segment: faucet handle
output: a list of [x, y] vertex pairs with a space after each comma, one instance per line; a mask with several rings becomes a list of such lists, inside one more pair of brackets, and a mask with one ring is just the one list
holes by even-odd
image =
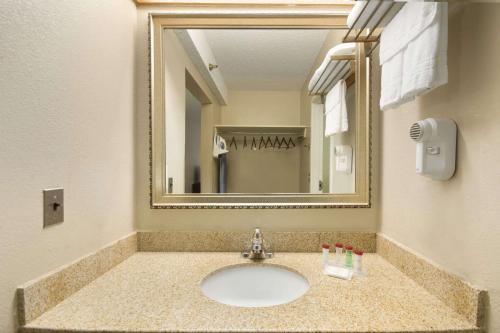
[[240, 254], [245, 258], [256, 259], [260, 259], [269, 258], [273, 257], [273, 253], [269, 251], [270, 248], [267, 240], [264, 240], [263, 234], [258, 226], [254, 231], [253, 235], [251, 239], [251, 245], [248, 251], [244, 251]]
[[260, 232], [260, 228], [255, 228], [254, 233], [251, 240], [252, 250], [252, 251], [257, 252], [261, 252], [264, 244], [263, 243], [263, 236], [261, 230]]

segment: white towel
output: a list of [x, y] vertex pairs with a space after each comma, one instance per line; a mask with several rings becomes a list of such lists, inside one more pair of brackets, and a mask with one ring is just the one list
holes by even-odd
[[447, 83], [447, 4], [432, 2], [408, 2], [385, 28], [381, 36], [380, 49], [380, 63], [382, 67], [381, 82], [381, 93], [380, 106], [382, 110], [393, 108], [414, 99], [416, 96]]
[[[354, 24], [356, 21], [356, 25], [354, 28], [359, 28], [360, 26], [361, 21], [364, 21], [362, 16], [358, 20], [358, 17], [362, 11], [365, 12], [363, 13], [368, 12], [368, 7], [367, 10], [363, 10], [366, 5], [368, 1], [355, 1], [355, 3], [347, 18], [347, 25], [350, 29]], [[376, 2], [374, 1], [369, 1], [371, 2]], [[357, 23], [356, 20], [358, 21]]]
[[339, 80], [335, 86], [329, 92], [326, 97], [325, 106], [325, 136], [327, 137], [337, 133], [344, 132], [348, 130], [348, 123], [346, 101], [346, 89], [347, 91], [345, 80]]
[[387, 20], [383, 19], [384, 14], [387, 12], [392, 5], [393, 1], [384, 0], [380, 0], [364, 1], [358, 0], [349, 14], [347, 20], [347, 25], [349, 28], [360, 29], [363, 27], [368, 28], [373, 28], [377, 25], [379, 27], [384, 27], [388, 23]]
[[217, 134], [214, 134], [213, 143], [213, 156], [214, 158], [218, 158], [220, 154], [225, 154], [229, 152], [226, 148], [227, 146], [225, 139], [221, 136]]
[[410, 42], [404, 53], [403, 63], [408, 65], [404, 65], [404, 77], [402, 89], [402, 93], [403, 99], [413, 98], [419, 95], [429, 91], [448, 82], [447, 54], [448, 30], [448, 19], [447, 3], [444, 2], [440, 3], [435, 3], [437, 11], [435, 21], [416, 38]]
[[381, 74], [381, 88], [380, 106], [381, 110], [385, 110], [398, 107], [399, 106], [414, 99], [414, 96], [409, 96], [403, 97], [402, 93], [403, 79], [403, 52], [401, 52], [392, 57], [383, 67]]
[[[328, 51], [321, 65], [317, 68], [310, 81], [308, 86], [308, 90], [311, 91], [315, 86], [317, 82], [325, 71], [328, 65], [332, 66], [336, 63], [333, 61], [330, 65], [331, 58], [332, 56], [351, 55], [355, 54], [356, 43], [342, 43], [335, 46]], [[349, 70], [348, 66], [345, 67]]]

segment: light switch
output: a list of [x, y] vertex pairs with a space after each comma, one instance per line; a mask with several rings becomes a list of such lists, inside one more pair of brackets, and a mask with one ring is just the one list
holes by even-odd
[[57, 189], [51, 189], [43, 190], [43, 203], [44, 207], [43, 212], [44, 216], [43, 223], [44, 228], [51, 225], [64, 222], [64, 193], [62, 188]]

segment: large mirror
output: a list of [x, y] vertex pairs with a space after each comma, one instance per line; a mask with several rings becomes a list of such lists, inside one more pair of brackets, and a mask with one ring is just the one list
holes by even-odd
[[151, 207], [255, 207], [306, 207], [369, 206], [369, 67], [364, 44], [342, 43], [345, 33], [345, 16], [334, 16], [329, 21], [312, 17], [303, 22], [292, 17], [276, 19], [248, 17], [252, 24], [229, 17], [177, 17], [164, 15], [151, 15], [151, 169]]

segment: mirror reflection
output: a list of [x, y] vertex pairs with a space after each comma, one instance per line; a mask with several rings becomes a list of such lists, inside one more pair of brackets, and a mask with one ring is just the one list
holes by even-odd
[[354, 67], [355, 44], [341, 44], [344, 30], [298, 29], [165, 29], [163, 36], [165, 99], [165, 165], [168, 194], [198, 193], [230, 193], [255, 194], [278, 193], [320, 193], [342, 194], [355, 192], [355, 179], [356, 99]]

